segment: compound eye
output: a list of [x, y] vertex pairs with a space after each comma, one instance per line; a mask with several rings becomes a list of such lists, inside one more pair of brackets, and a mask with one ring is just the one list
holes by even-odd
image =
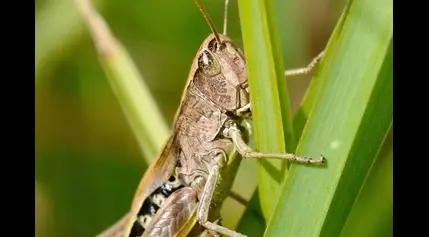
[[198, 66], [201, 70], [201, 72], [207, 76], [213, 76], [218, 75], [221, 71], [220, 66], [216, 59], [213, 57], [211, 53], [205, 50], [200, 54], [200, 55], [198, 59]]

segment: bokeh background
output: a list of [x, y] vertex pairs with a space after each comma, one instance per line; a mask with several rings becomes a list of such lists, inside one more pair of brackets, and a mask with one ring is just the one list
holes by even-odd
[[[73, 0], [36, 0], [36, 181], [36, 236], [94, 236], [123, 215], [128, 209], [138, 183], [146, 167], [141, 151], [99, 62], [98, 56], [88, 30]], [[193, 0], [166, 0], [162, 1], [140, 0], [93, 0], [94, 4], [109, 25], [113, 33], [130, 54], [149, 88], [168, 124], [172, 123], [193, 58], [202, 41], [211, 32]], [[285, 68], [303, 67], [324, 48], [345, 4], [345, 0], [278, 0], [276, 4], [277, 22], [282, 45]], [[256, 162], [244, 161], [234, 185], [234, 190], [249, 199], [256, 186]], [[245, 207], [228, 198], [223, 211], [224, 224], [232, 229], [236, 226]], [[309, 83], [310, 77], [289, 78], [288, 84], [292, 99], [292, 107], [296, 109]], [[238, 46], [242, 44], [236, 0], [230, 0], [228, 33]], [[202, 0], [220, 32], [223, 24], [223, 0]]]

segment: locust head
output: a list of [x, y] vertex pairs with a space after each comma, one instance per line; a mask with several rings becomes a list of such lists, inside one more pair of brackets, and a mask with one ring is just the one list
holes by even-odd
[[193, 83], [197, 91], [202, 95], [224, 110], [234, 113], [239, 109], [243, 107], [249, 103], [248, 85], [247, 81], [246, 64], [243, 53], [240, 49], [235, 46], [233, 42], [228, 36], [220, 34], [211, 34], [206, 38], [198, 52], [196, 63], [196, 69], [193, 78]]

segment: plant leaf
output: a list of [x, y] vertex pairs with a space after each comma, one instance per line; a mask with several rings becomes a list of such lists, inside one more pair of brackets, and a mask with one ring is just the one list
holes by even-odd
[[392, 13], [392, 0], [371, 1], [367, 0], [350, 1], [350, 10], [337, 40], [330, 41], [319, 72], [313, 80], [322, 80], [317, 100], [310, 114], [297, 149], [298, 154], [314, 156], [321, 153], [327, 158], [327, 164], [319, 168], [293, 165], [286, 180], [282, 195], [267, 228], [266, 236], [335, 236], [339, 235], [359, 192], [392, 123], [392, 34], [393, 30]]
[[392, 193], [393, 183], [393, 150], [392, 148], [393, 144], [392, 129], [385, 141], [383, 147], [374, 164], [357, 199], [342, 231], [340, 236], [348, 237], [369, 236], [367, 237], [393, 236], [393, 223], [392, 219], [393, 213], [393, 197]]
[[[254, 136], [254, 146], [255, 150], [263, 152], [286, 152], [286, 143], [288, 151], [292, 152], [295, 148], [295, 143], [292, 124], [290, 103], [285, 79], [283, 62], [280, 45], [277, 34], [273, 1], [269, 0], [239, 0], [239, 10], [244, 47], [246, 55], [249, 84], [252, 107]], [[258, 184], [262, 210], [266, 219], [270, 216], [280, 192], [280, 185], [287, 172], [286, 162], [278, 160], [258, 160]]]
[[138, 141], [148, 165], [154, 158], [164, 143], [169, 133], [169, 129], [152, 96], [149, 89], [145, 84], [134, 63], [124, 47], [117, 41], [110, 31], [107, 24], [91, 5], [90, 1], [86, 0], [76, 0], [80, 8], [91, 32], [99, 53], [101, 63], [108, 77], [110, 83], [115, 94]]

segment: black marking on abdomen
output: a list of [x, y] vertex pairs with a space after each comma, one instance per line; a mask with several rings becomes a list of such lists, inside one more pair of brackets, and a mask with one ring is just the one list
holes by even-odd
[[137, 215], [137, 219], [134, 223], [130, 232], [129, 237], [138, 237], [142, 236], [145, 230], [148, 226], [150, 224], [151, 220], [167, 198], [173, 193], [179, 189], [184, 187], [176, 177], [171, 176], [168, 181], [155, 190], [143, 203]]
[[153, 215], [157, 212], [160, 207], [154, 203], [149, 199], [146, 199], [143, 204], [138, 214], [138, 215], [142, 215], [149, 214], [152, 216]]
[[133, 225], [129, 235], [130, 237], [139, 236], [143, 235], [145, 229], [139, 224], [138, 220], [136, 220]]
[[[165, 198], [169, 197], [172, 193], [181, 188], [184, 187], [183, 185], [179, 184], [179, 182], [176, 177], [172, 176], [171, 176], [169, 180], [160, 187], [157, 189]], [[153, 193], [157, 193], [156, 191]]]

